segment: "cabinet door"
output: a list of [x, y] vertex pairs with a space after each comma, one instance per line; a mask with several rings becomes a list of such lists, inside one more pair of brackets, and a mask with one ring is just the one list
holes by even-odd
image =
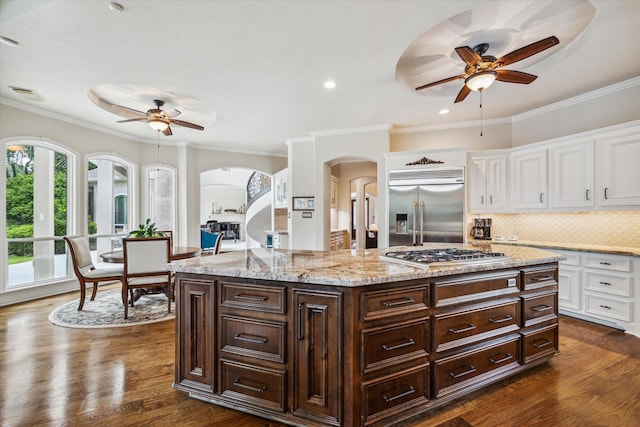
[[514, 209], [543, 209], [547, 207], [547, 172], [546, 149], [540, 150], [514, 153], [512, 158], [513, 174], [512, 200]]
[[341, 387], [342, 369], [342, 312], [341, 293], [325, 293], [296, 289], [293, 293], [294, 328], [293, 413], [328, 424], [340, 425], [342, 414], [342, 391]]
[[581, 141], [576, 143], [560, 144], [549, 149], [550, 175], [550, 194], [552, 207], [593, 207], [595, 198], [594, 191], [595, 180], [594, 175], [594, 150], [592, 141]]
[[560, 308], [577, 311], [581, 310], [581, 291], [582, 287], [580, 278], [581, 274], [581, 271], [579, 267], [567, 266], [562, 263], [559, 264], [558, 281], [558, 303]]
[[179, 277], [176, 283], [176, 311], [181, 314], [177, 317], [176, 326], [176, 351], [178, 363], [176, 363], [176, 388], [188, 391], [214, 392], [214, 308], [213, 301], [214, 281], [185, 278]]
[[469, 206], [472, 211], [482, 211], [486, 209], [487, 205], [487, 158], [483, 157], [475, 157], [470, 159], [469, 176], [470, 187], [469, 196]]
[[506, 172], [507, 166], [506, 161], [506, 157], [496, 157], [487, 159], [487, 209], [492, 210], [505, 210], [507, 206], [506, 197], [507, 192], [506, 181]]
[[635, 134], [614, 138], [604, 139], [596, 142], [598, 149], [598, 201], [601, 206], [617, 206], [640, 205], [640, 132]]

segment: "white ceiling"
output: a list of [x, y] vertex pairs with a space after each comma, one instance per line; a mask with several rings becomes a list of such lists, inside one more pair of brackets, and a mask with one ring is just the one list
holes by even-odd
[[[20, 42], [18, 48], [0, 44], [0, 98], [7, 104], [60, 117], [107, 132], [146, 142], [154, 142], [156, 134], [144, 123], [114, 123], [121, 118], [96, 106], [87, 98], [88, 89], [105, 84], [131, 85], [149, 90], [122, 102], [126, 107], [147, 111], [156, 92], [192, 98], [209, 109], [208, 114], [185, 111], [177, 118], [206, 126], [203, 132], [172, 125], [173, 137], [162, 137], [172, 141], [241, 151], [286, 154], [285, 140], [308, 136], [313, 132], [390, 124], [397, 127], [438, 125], [474, 121], [479, 118], [477, 93], [472, 93], [463, 103], [452, 103], [463, 82], [451, 82], [431, 94], [417, 95], [395, 80], [396, 64], [403, 53], [420, 35], [452, 17], [484, 3], [499, 10], [501, 2], [485, 2], [480, 0], [352, 1], [175, 1], [119, 0], [124, 9], [120, 14], [110, 10], [108, 0], [1, 0], [0, 5], [0, 35]], [[640, 14], [640, 0], [592, 0], [596, 14], [583, 33], [567, 45], [561, 41], [556, 51], [529, 65], [524, 61], [509, 68], [540, 76], [530, 86], [497, 82], [483, 94], [483, 119], [505, 118], [639, 76], [640, 58], [636, 37]], [[35, 90], [46, 99], [44, 103], [26, 101], [9, 89], [10, 85]], [[326, 79], [335, 79], [338, 88], [328, 91], [321, 86]], [[460, 40], [464, 46], [479, 38], [475, 32], [472, 39]], [[437, 115], [445, 107], [452, 111], [447, 115]], [[508, 52], [491, 51], [487, 52], [497, 57]], [[464, 64], [460, 60], [455, 66], [462, 72]], [[201, 123], [216, 115], [217, 121]]]

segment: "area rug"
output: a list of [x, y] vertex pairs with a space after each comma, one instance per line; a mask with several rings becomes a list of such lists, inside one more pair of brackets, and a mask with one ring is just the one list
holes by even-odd
[[49, 316], [49, 320], [56, 325], [71, 328], [107, 328], [140, 325], [170, 320], [175, 318], [175, 305], [172, 301], [171, 314], [167, 313], [167, 297], [163, 294], [142, 295], [128, 311], [128, 319], [124, 320], [124, 309], [122, 304], [120, 288], [114, 290], [98, 291], [95, 300], [91, 301], [87, 295], [82, 311], [78, 311], [79, 299], [67, 303], [55, 309]]

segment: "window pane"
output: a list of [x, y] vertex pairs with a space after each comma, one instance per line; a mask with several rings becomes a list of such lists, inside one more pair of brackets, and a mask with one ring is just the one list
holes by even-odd
[[115, 158], [107, 156], [103, 157], [98, 156], [89, 159], [88, 166], [88, 225], [89, 235], [96, 234], [106, 235], [124, 232], [128, 229], [129, 215], [128, 197], [129, 189], [129, 166]]
[[68, 234], [67, 219], [68, 155], [45, 146], [33, 145], [14, 145], [6, 148], [6, 236], [8, 241], [8, 288], [67, 276], [65, 242], [54, 237]]
[[149, 216], [156, 224], [157, 230], [174, 230], [175, 210], [176, 205], [175, 200], [175, 173], [171, 170], [162, 168], [148, 169], [148, 189], [147, 193], [149, 198]]

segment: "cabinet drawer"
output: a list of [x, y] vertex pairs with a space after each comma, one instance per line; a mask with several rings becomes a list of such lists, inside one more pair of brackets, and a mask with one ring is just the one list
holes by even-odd
[[461, 389], [474, 382], [480, 381], [484, 378], [512, 368], [518, 366], [519, 335], [512, 335], [485, 346], [479, 346], [470, 351], [461, 354], [436, 361], [436, 388], [439, 396]]
[[433, 319], [434, 325], [434, 343], [433, 348], [437, 351], [442, 351], [457, 346], [467, 344], [496, 335], [514, 331], [519, 329], [520, 320], [520, 307], [518, 298], [513, 298], [486, 305], [476, 305], [453, 311], [436, 315]]
[[242, 404], [246, 404], [257, 405], [263, 408], [284, 412], [286, 399], [285, 395], [286, 391], [286, 373], [283, 371], [278, 371], [221, 360], [221, 395], [235, 400]]
[[429, 365], [425, 365], [405, 371], [395, 375], [386, 377], [381, 380], [369, 382], [362, 384], [362, 393], [364, 397], [363, 406], [365, 425], [369, 425], [383, 418], [389, 417], [396, 413], [401, 413], [412, 407], [426, 403], [429, 399]]
[[284, 314], [286, 309], [285, 298], [285, 288], [243, 284], [222, 281], [220, 285], [220, 306], [250, 310], [277, 313]]
[[520, 270], [507, 270], [483, 274], [469, 274], [462, 277], [449, 279], [435, 280], [432, 282], [434, 286], [434, 306], [439, 307], [491, 297], [500, 296], [510, 293], [517, 293], [520, 276]]
[[596, 295], [588, 293], [585, 293], [585, 312], [598, 316], [602, 316], [627, 322], [631, 321], [632, 304], [630, 301]]
[[522, 326], [527, 327], [532, 325], [538, 323], [557, 318], [557, 314], [558, 310], [557, 305], [557, 291], [548, 292], [526, 295], [522, 296], [522, 311], [523, 321]]
[[221, 315], [221, 321], [220, 336], [221, 344], [220, 348], [223, 353], [227, 353], [284, 363], [286, 351], [286, 324], [282, 322], [277, 322], [261, 321], [243, 318]]
[[585, 267], [616, 271], [627, 272], [631, 272], [631, 261], [629, 258], [621, 256], [607, 256], [599, 254], [584, 254], [584, 265]]
[[580, 254], [576, 252], [562, 252], [552, 251], [558, 253], [559, 255], [563, 255], [566, 259], [559, 261], [559, 264], [563, 265], [574, 266], [579, 266], [580, 264]]
[[364, 321], [388, 317], [400, 314], [413, 313], [424, 315], [428, 309], [429, 295], [428, 286], [417, 286], [417, 287], [394, 290], [389, 290], [366, 292], [362, 294], [362, 312]]
[[527, 363], [538, 358], [546, 356], [558, 352], [558, 324], [553, 325], [528, 331], [520, 332], [523, 337], [522, 342], [522, 364]]
[[428, 318], [417, 322], [362, 331], [362, 346], [363, 350], [362, 361], [362, 370], [365, 374], [378, 369], [428, 356], [429, 330]]
[[631, 297], [632, 279], [630, 275], [618, 275], [602, 273], [601, 272], [585, 271], [585, 289], [626, 297]]
[[554, 265], [548, 265], [525, 268], [522, 269], [522, 282], [523, 290], [530, 290], [555, 285], [557, 285], [558, 274], [557, 267], [554, 263]]

